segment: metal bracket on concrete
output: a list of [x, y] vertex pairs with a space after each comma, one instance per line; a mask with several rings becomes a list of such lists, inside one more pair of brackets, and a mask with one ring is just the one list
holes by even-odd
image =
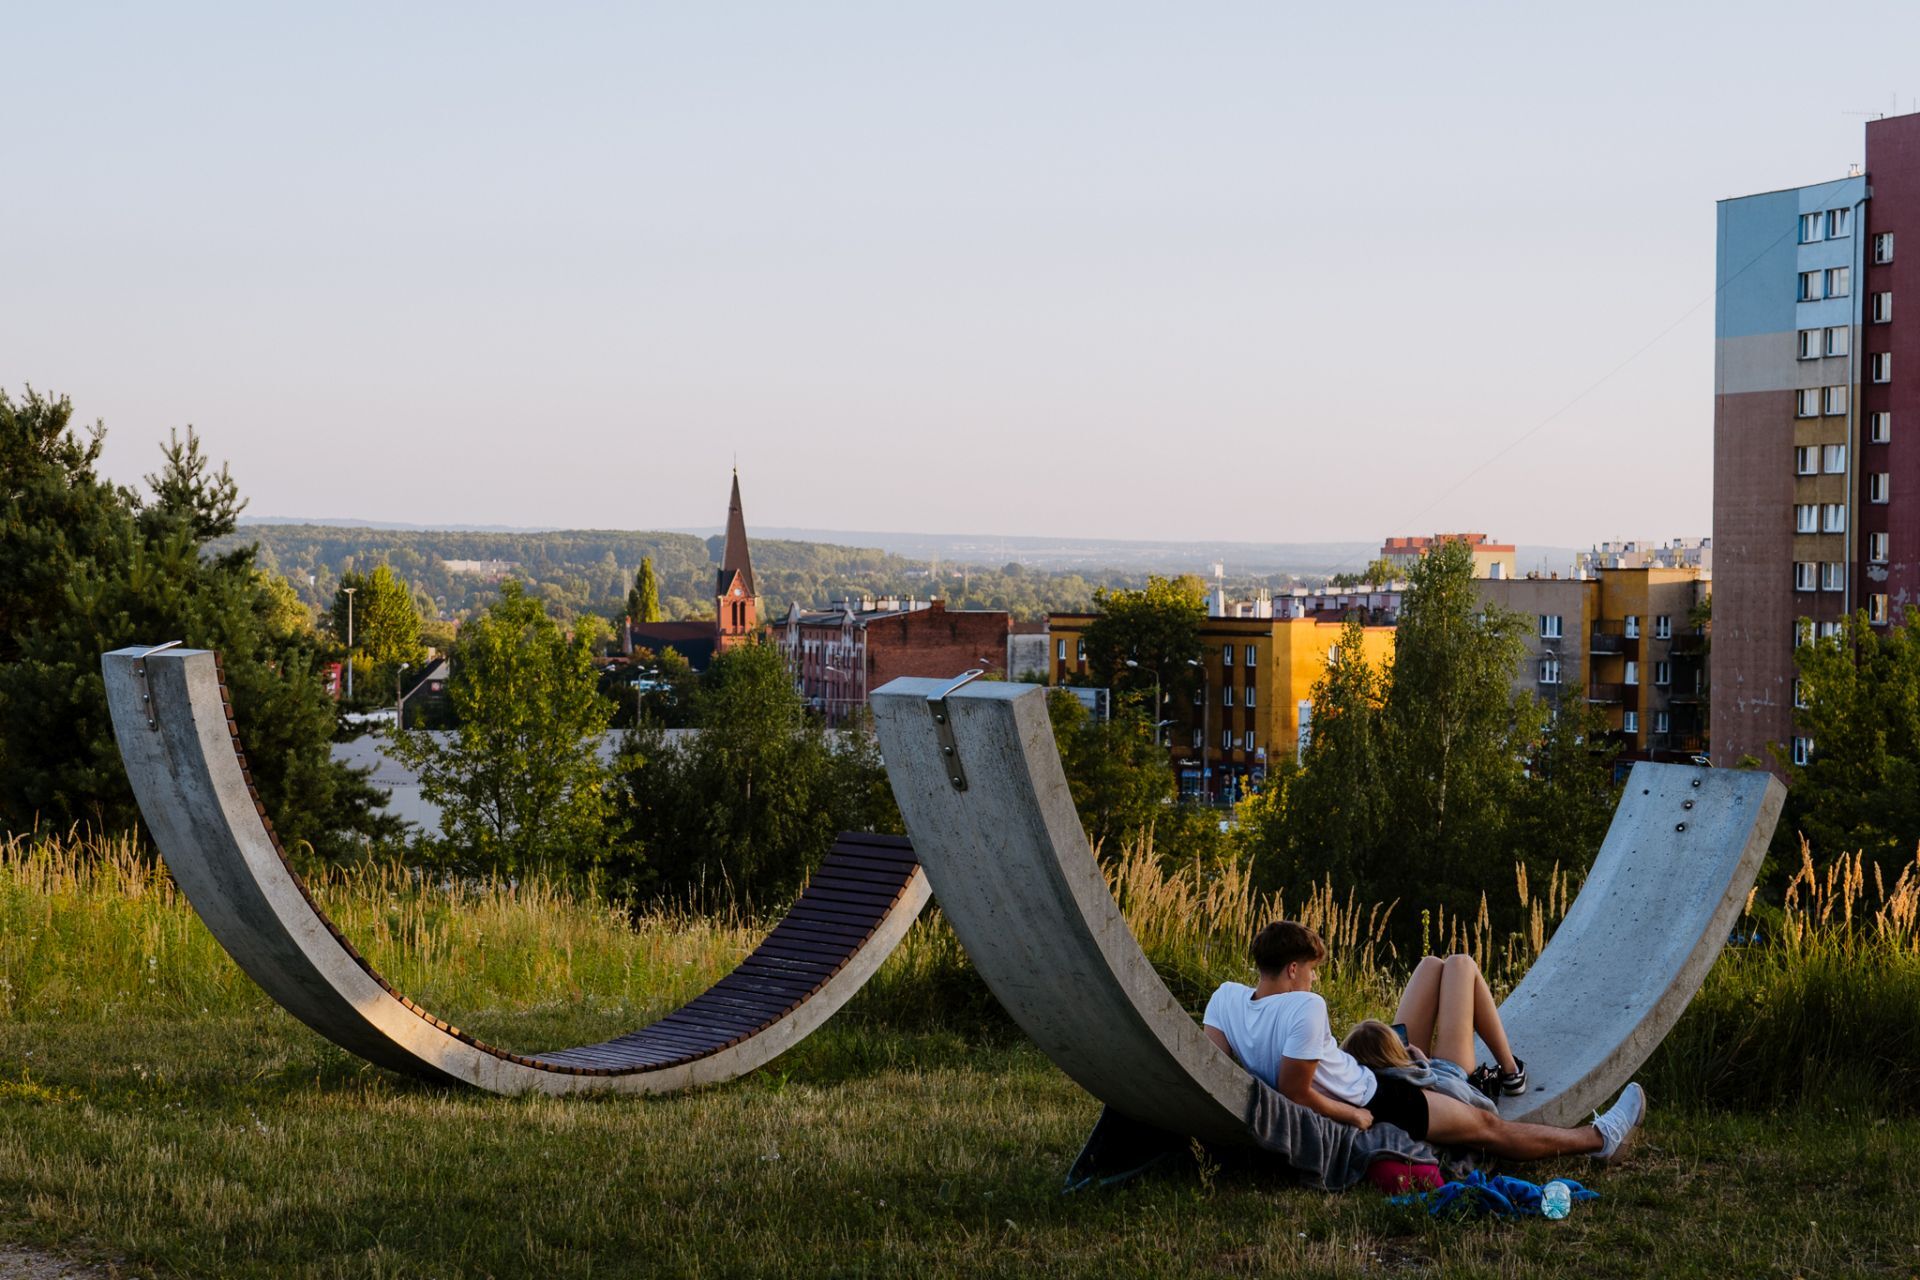
[[154, 654], [183, 645], [182, 640], [173, 640], [149, 647], [140, 654], [135, 664], [135, 673], [141, 682], [141, 695], [147, 718], [147, 727], [152, 731], [157, 731], [159, 727], [157, 707], [152, 698], [152, 692], [147, 680], [146, 659]]
[[946, 700], [949, 694], [983, 675], [985, 669], [970, 669], [946, 687], [926, 698], [951, 786], [958, 791], [967, 791], [967, 783], [952, 727], [950, 713]]

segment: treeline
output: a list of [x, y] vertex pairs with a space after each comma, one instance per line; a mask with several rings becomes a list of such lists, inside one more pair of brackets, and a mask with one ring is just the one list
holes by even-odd
[[[672, 621], [712, 617], [714, 573], [722, 558], [723, 539], [659, 532], [593, 531], [525, 532], [416, 531], [309, 525], [248, 525], [217, 539], [211, 548], [217, 554], [253, 545], [260, 569], [288, 579], [301, 600], [312, 610], [331, 609], [343, 577], [386, 563], [410, 585], [421, 613], [428, 619], [465, 619], [500, 597], [500, 581], [510, 576], [562, 622], [583, 615], [619, 618], [642, 559], [652, 559], [663, 617]], [[945, 599], [952, 608], [1004, 609], [1025, 620], [1090, 608], [1095, 585], [1078, 573], [1055, 573], [1010, 563], [997, 568], [916, 561], [875, 549], [756, 538], [750, 543], [758, 588], [773, 617], [793, 603], [815, 608], [848, 597], [893, 595]]]

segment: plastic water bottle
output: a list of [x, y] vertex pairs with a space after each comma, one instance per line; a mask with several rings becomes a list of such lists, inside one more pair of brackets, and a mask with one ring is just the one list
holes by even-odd
[[1571, 1200], [1571, 1190], [1565, 1182], [1557, 1179], [1549, 1182], [1543, 1189], [1542, 1198], [1542, 1213], [1546, 1218], [1556, 1220], [1565, 1218], [1570, 1210]]

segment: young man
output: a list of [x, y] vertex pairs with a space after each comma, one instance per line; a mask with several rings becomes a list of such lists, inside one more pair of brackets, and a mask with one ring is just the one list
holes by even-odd
[[1316, 932], [1296, 922], [1284, 921], [1266, 926], [1254, 939], [1252, 952], [1259, 980], [1255, 987], [1227, 982], [1213, 995], [1202, 1021], [1207, 1036], [1241, 1065], [1294, 1102], [1327, 1117], [1368, 1129], [1376, 1119], [1399, 1127], [1416, 1139], [1476, 1148], [1519, 1161], [1585, 1152], [1606, 1161], [1621, 1153], [1645, 1113], [1644, 1094], [1636, 1083], [1628, 1086], [1612, 1109], [1590, 1125], [1568, 1128], [1513, 1122], [1442, 1092], [1421, 1089], [1394, 1076], [1379, 1076], [1342, 1049], [1332, 1036], [1325, 1000], [1310, 989], [1328, 951]]

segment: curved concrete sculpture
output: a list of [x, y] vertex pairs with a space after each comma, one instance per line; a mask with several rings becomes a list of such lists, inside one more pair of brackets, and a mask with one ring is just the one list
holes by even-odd
[[174, 878], [218, 941], [268, 994], [307, 1025], [355, 1054], [398, 1071], [505, 1093], [662, 1092], [734, 1078], [767, 1062], [817, 1028], [863, 985], [893, 951], [925, 904], [930, 891], [909, 844], [899, 837], [843, 835], [790, 913], [738, 968], [694, 1001], [647, 1027], [608, 1042], [533, 1056], [510, 1053], [460, 1031], [399, 994], [358, 954], [317, 906], [286, 860], [250, 779], [215, 652], [168, 647], [123, 649], [102, 656], [107, 694], [122, 757], [143, 815]]
[[[1147, 1124], [1215, 1142], [1244, 1143], [1255, 1096], [1251, 1078], [1211, 1043], [1154, 972], [1109, 893], [1072, 804], [1040, 688], [1029, 685], [897, 679], [872, 695], [877, 727], [895, 796], [943, 911], [986, 982], [1016, 1021], [1067, 1074], [1111, 1107]], [[1756, 874], [1785, 791], [1770, 775], [1638, 763], [1588, 881], [1551, 943], [1502, 1011], [1536, 1088], [1504, 1109], [1507, 1116], [1570, 1124], [1622, 1086], [1671, 1028], [1714, 960]]]

